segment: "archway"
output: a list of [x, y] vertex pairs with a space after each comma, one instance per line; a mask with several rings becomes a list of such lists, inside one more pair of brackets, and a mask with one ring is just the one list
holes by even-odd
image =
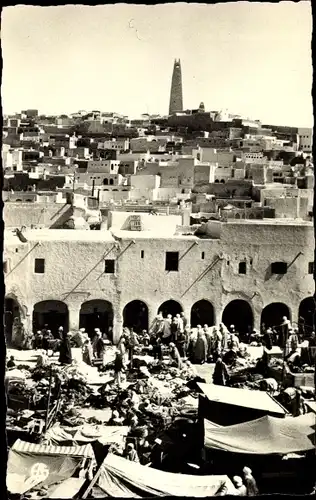
[[192, 306], [191, 311], [191, 327], [196, 327], [199, 323], [202, 327], [205, 323], [209, 326], [214, 326], [214, 309], [212, 303], [204, 299], [197, 302]]
[[158, 313], [162, 312], [163, 317], [167, 317], [168, 314], [171, 314], [173, 318], [174, 317], [182, 312], [182, 306], [177, 302], [173, 300], [169, 300], [165, 302], [158, 308]]
[[33, 312], [33, 332], [43, 329], [45, 325], [48, 325], [48, 329], [51, 330], [52, 334], [56, 335], [59, 327], [62, 326], [64, 329], [64, 331], [68, 331], [69, 327], [69, 314], [67, 305], [64, 302], [56, 300], [47, 300], [35, 304]]
[[133, 328], [136, 333], [140, 333], [143, 329], [148, 331], [148, 308], [146, 304], [142, 301], [138, 300], [133, 300], [127, 304], [124, 308], [123, 313], [123, 325], [129, 328]]
[[6, 297], [4, 303], [4, 326], [6, 342], [9, 348], [13, 345], [13, 340], [12, 335], [13, 325], [15, 318], [21, 319], [21, 310], [19, 305], [16, 299], [10, 297]]
[[79, 328], [84, 328], [91, 338], [93, 336], [95, 328], [99, 328], [102, 333], [110, 334], [113, 326], [113, 309], [112, 304], [108, 301], [100, 299], [101, 300], [92, 300], [84, 302], [81, 306], [80, 312], [79, 323]]
[[291, 314], [289, 309], [287, 305], [283, 303], [271, 303], [265, 307], [262, 311], [261, 316], [261, 327], [263, 324], [267, 327], [280, 326], [283, 320], [284, 315], [289, 319], [291, 319]]
[[246, 300], [237, 299], [230, 302], [225, 308], [222, 315], [222, 322], [229, 328], [233, 324], [236, 330], [241, 334], [245, 334], [250, 332], [253, 328], [253, 314], [252, 309], [250, 305]]
[[315, 302], [313, 297], [307, 297], [301, 301], [299, 308], [299, 327], [302, 334], [307, 337], [309, 336], [311, 332], [315, 330]]

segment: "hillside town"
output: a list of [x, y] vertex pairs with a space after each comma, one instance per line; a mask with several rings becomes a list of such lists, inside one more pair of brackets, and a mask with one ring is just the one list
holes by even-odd
[[108, 497], [142, 498], [168, 496], [255, 496], [263, 494], [315, 494], [316, 446], [316, 368], [314, 234], [313, 198], [314, 194], [313, 129], [267, 123], [225, 110], [209, 111], [209, 102], [196, 102], [196, 109], [185, 109], [182, 79], [186, 64], [177, 57], [173, 63], [168, 114], [162, 115], [143, 114], [137, 119], [114, 111], [90, 110], [51, 116], [32, 108], [4, 116], [2, 137], [4, 246], [3, 256], [6, 359], [5, 385], [7, 400], [6, 424], [8, 452], [7, 487], [9, 500], [52, 498], [94, 499]]

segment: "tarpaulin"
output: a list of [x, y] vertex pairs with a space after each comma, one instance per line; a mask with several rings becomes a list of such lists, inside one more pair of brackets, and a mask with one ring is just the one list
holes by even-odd
[[45, 455], [68, 456], [86, 458], [94, 459], [94, 453], [91, 445], [89, 444], [82, 446], [60, 446], [40, 444], [31, 443], [22, 441], [23, 440], [18, 439], [14, 444], [10, 450], [21, 454], [32, 455]]
[[212, 384], [208, 384], [198, 383], [198, 385], [208, 399], [208, 400], [220, 403], [263, 411], [271, 415], [276, 415], [285, 416], [286, 412], [284, 408], [267, 393], [263, 391], [234, 388], [223, 386], [219, 386]]
[[199, 476], [178, 474], [166, 472], [144, 466], [113, 454], [109, 453], [102, 465], [97, 484], [106, 494], [113, 497], [140, 498], [151, 496], [164, 496], [169, 495], [186, 497], [185, 496], [199, 497], [212, 496], [225, 484], [227, 490], [226, 494], [236, 494], [236, 491], [228, 476]]
[[79, 478], [69, 478], [64, 481], [56, 487], [52, 487], [51, 492], [49, 492], [46, 498], [55, 499], [69, 499], [73, 498], [79, 492], [85, 481], [85, 479]]
[[51, 485], [71, 477], [76, 469], [83, 459], [95, 460], [93, 450], [90, 444], [83, 446], [67, 446], [63, 447], [59, 446], [29, 443], [18, 439], [14, 444], [9, 453], [8, 459], [7, 478], [7, 488], [12, 493], [24, 493], [36, 485], [39, 484]]
[[56, 424], [47, 431], [45, 435], [45, 438], [49, 443], [63, 445], [69, 442], [72, 444], [77, 443], [81, 445], [84, 443], [90, 443], [94, 441], [98, 441], [102, 444], [113, 444], [111, 443], [123, 444], [125, 438], [129, 432], [130, 427], [126, 426], [115, 426], [93, 425], [86, 424], [73, 428], [63, 427], [58, 424]]
[[10, 450], [8, 459], [7, 478], [7, 490], [14, 494], [22, 494], [38, 484], [51, 485], [65, 479], [71, 477], [80, 463], [81, 458], [77, 457], [59, 456], [23, 454]]
[[235, 425], [222, 427], [216, 426], [211, 422], [204, 420], [204, 443], [207, 448], [221, 450], [235, 453], [254, 454], [284, 454], [307, 451], [313, 449], [313, 445], [308, 436], [311, 434], [311, 427], [315, 422], [315, 415], [310, 413], [297, 417], [287, 417], [282, 419], [266, 416], [256, 420]]

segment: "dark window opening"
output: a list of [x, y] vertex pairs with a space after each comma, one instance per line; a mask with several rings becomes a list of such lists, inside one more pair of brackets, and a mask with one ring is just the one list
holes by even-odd
[[7, 261], [4, 261], [3, 264], [3, 272], [6, 273], [8, 272], [8, 268]]
[[179, 263], [179, 253], [177, 252], [166, 252], [166, 257], [165, 270], [168, 271], [178, 271]]
[[106, 261], [105, 259], [105, 268], [104, 272], [108, 274], [113, 274], [115, 270], [115, 260], [111, 259], [107, 259]]
[[239, 265], [239, 274], [246, 274], [246, 262], [240, 262]]
[[228, 259], [227, 264], [228, 267], [230, 265], [230, 261]]
[[109, 182], [110, 185], [113, 185], [114, 182], [113, 179], [110, 179]]
[[205, 252], [202, 252], [201, 257], [203, 261], [205, 257]]
[[253, 259], [250, 259], [250, 265], [254, 264], [253, 263]]
[[275, 262], [271, 264], [271, 273], [274, 274], [286, 274], [287, 272], [287, 263], [283, 262]]
[[314, 274], [314, 262], [309, 262], [308, 265], [308, 273], [310, 274]]
[[142, 250], [141, 253], [141, 257], [143, 260], [144, 256], [144, 250]]
[[34, 272], [39, 274], [43, 274], [45, 271], [45, 259], [35, 259]]
[[16, 247], [15, 252], [18, 253], [19, 249], [17, 248]]

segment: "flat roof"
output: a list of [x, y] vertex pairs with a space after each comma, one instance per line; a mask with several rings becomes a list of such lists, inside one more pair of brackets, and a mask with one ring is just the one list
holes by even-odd
[[176, 234], [169, 231], [160, 230], [154, 229], [156, 230], [143, 230], [141, 231], [121, 230], [113, 228], [111, 231], [115, 237], [125, 239], [157, 239], [161, 238], [162, 239], [170, 239], [189, 240], [198, 241], [201, 239], [194, 235], [188, 235]]
[[[22, 233], [28, 241], [67, 241], [101, 242], [115, 242], [111, 232], [107, 230], [101, 230], [95, 231], [91, 230], [59, 229], [53, 229], [45, 228], [43, 229], [27, 229]], [[4, 240], [5, 244], [16, 244], [20, 242], [19, 238], [15, 234], [12, 230], [4, 230]]]
[[313, 227], [313, 221], [306, 221], [302, 219], [276, 218], [266, 218], [262, 219], [228, 219], [224, 222], [231, 225], [231, 224], [242, 225], [240, 224], [249, 225], [263, 225], [294, 226], [300, 226]]
[[198, 385], [207, 398], [211, 401], [237, 406], [239, 406], [252, 409], [263, 410], [269, 413], [279, 414], [284, 416], [286, 412], [281, 405], [274, 400], [267, 392], [256, 390], [242, 389], [218, 386], [213, 384], [208, 384], [198, 383]]

